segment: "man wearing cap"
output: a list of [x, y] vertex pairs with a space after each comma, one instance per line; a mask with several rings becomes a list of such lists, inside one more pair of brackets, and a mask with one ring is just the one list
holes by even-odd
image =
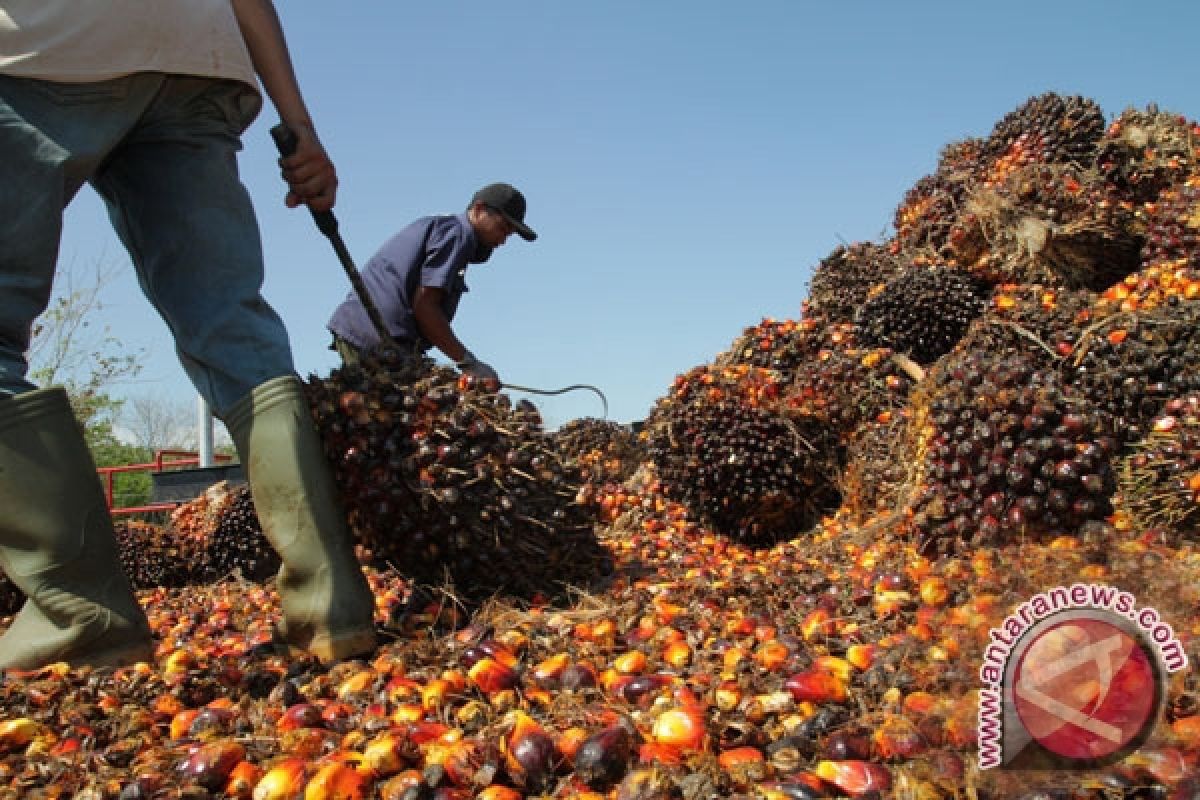
[[[435, 346], [465, 374], [500, 381], [494, 369], [480, 360], [460, 341], [450, 325], [466, 287], [465, 273], [469, 264], [482, 263], [515, 232], [528, 242], [536, 239], [536, 233], [524, 222], [526, 202], [522, 193], [507, 183], [493, 183], [477, 191], [463, 214], [421, 217], [387, 240], [361, 271], [364, 284], [392, 338], [404, 349], [422, 353]], [[347, 364], [357, 363], [362, 353], [379, 346], [381, 339], [356, 292], [350, 292], [333, 314], [327, 326], [334, 338], [332, 346]]]

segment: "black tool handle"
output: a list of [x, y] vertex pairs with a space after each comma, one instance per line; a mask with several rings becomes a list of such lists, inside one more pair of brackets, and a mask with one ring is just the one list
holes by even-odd
[[[270, 133], [281, 155], [286, 158], [295, 152], [297, 145], [297, 136], [286, 123], [281, 122], [270, 129]], [[317, 211], [310, 208], [310, 212], [318, 228], [323, 234], [332, 239], [333, 235], [337, 233], [339, 223], [331, 210]]]
[[[358, 298], [363, 306], [382, 343], [395, 347], [395, 343], [356, 267], [340, 235], [336, 218], [331, 210], [317, 211], [310, 208], [310, 212], [318, 228], [330, 241]], [[294, 132], [285, 123], [281, 122], [270, 129], [270, 133], [281, 155], [286, 158], [294, 153], [297, 145], [297, 139]]]

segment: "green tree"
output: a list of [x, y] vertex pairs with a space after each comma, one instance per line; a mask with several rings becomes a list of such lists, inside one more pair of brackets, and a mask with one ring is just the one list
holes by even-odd
[[[115, 436], [115, 424], [123, 402], [109, 393], [113, 386], [137, 376], [144, 350], [127, 351], [101, 320], [104, 307], [102, 292], [116, 276], [117, 268], [115, 264], [97, 261], [88, 268], [69, 266], [60, 270], [56, 278], [56, 290], [48, 308], [35, 323], [29, 354], [30, 379], [41, 387], [60, 386], [66, 390], [73, 409], [83, 428], [87, 442], [98, 467], [114, 466], [150, 460], [145, 449], [124, 444]], [[146, 503], [150, 496], [150, 478], [144, 474], [122, 474], [114, 478], [114, 499], [119, 506]]]

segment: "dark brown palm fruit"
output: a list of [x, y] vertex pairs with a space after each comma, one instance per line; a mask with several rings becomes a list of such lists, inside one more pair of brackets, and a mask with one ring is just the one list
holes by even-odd
[[1137, 204], [1154, 202], [1163, 190], [1180, 183], [1200, 165], [1200, 125], [1181, 115], [1160, 110], [1152, 104], [1141, 110], [1131, 108], [1124, 110], [1108, 127], [1097, 146], [1096, 164], [1110, 182]]
[[186, 545], [171, 528], [135, 520], [116, 520], [114, 524], [119, 559], [126, 574], [135, 589], [146, 589], [158, 587], [175, 588], [186, 586], [194, 582], [194, 560]]
[[1127, 454], [1121, 458], [1117, 468], [1117, 485], [1121, 508], [1127, 512], [1135, 528], [1139, 530], [1153, 529], [1181, 536], [1194, 537], [1197, 524], [1200, 519], [1200, 394], [1190, 394], [1185, 397], [1171, 399], [1165, 405], [1162, 413], [1151, 422], [1148, 433], [1141, 439], [1131, 445]]
[[865, 347], [885, 347], [908, 356], [921, 365], [929, 364], [950, 351], [965, 332], [970, 323], [984, 311], [987, 295], [985, 287], [971, 276], [960, 271], [946, 268], [910, 269], [888, 282], [884, 289], [863, 304], [856, 315], [858, 341]]
[[1149, 424], [1169, 399], [1200, 390], [1200, 308], [1193, 303], [1166, 305], [1147, 312], [1119, 313], [1095, 323], [1075, 342], [1063, 365], [1064, 379], [1072, 382], [1085, 397], [1091, 409], [1106, 420], [1110, 433], [1123, 444], [1139, 439], [1147, 433]]
[[883, 285], [901, 270], [901, 260], [884, 245], [871, 242], [860, 242], [849, 245], [840, 245], [817, 265], [809, 283], [805, 317], [817, 317], [830, 323], [851, 322], [856, 310], [870, 295], [873, 289]]
[[957, 264], [988, 281], [1037, 282], [1075, 288], [1104, 289], [1139, 268], [1143, 238], [1137, 233], [1132, 203], [1122, 200], [1097, 170], [1070, 165], [1035, 163], [1012, 169], [1002, 182], [977, 187], [970, 195], [952, 229], [945, 254]]
[[1052, 91], [1029, 99], [1004, 117], [995, 125], [984, 146], [984, 157], [989, 161], [986, 177], [987, 183], [1000, 183], [1015, 169], [1033, 163], [1091, 165], [1095, 158], [1097, 146], [1106, 129], [1106, 121], [1102, 109], [1092, 100], [1078, 96], [1062, 96]]
[[213, 582], [236, 575], [250, 581], [264, 581], [275, 575], [280, 565], [279, 557], [264, 535], [257, 516], [249, 487], [243, 484], [230, 490], [217, 515], [216, 524], [207, 538], [196, 568], [202, 582]]
[[637, 436], [629, 427], [612, 421], [593, 418], [580, 418], [569, 421], [557, 429], [552, 436], [556, 450], [565, 465], [578, 470], [582, 479], [591, 483], [620, 483], [626, 480], [646, 458], [645, 448]]
[[309, 376], [308, 397], [356, 539], [378, 563], [391, 566], [420, 583], [440, 585], [449, 580], [460, 599], [477, 602], [498, 592], [524, 598], [557, 595], [568, 585], [585, 585], [604, 576], [611, 567], [611, 557], [596, 539], [592, 527], [594, 510], [575, 501], [582, 481], [579, 471], [563, 463], [535, 408], [493, 391], [483, 382], [434, 365], [429, 359], [405, 359], [387, 352], [376, 352], [359, 367], [340, 367], [324, 378]]
[[1200, 269], [1200, 175], [1164, 190], [1155, 202], [1147, 208], [1145, 244], [1142, 251], [1142, 263], [1146, 266], [1173, 260], [1184, 260], [1189, 268]]
[[716, 532], [754, 544], [768, 544], [809, 528], [839, 503], [831, 478], [836, 474], [839, 455], [831, 431], [811, 420], [790, 419], [774, 410], [774, 401], [763, 402], [761, 393], [739, 382], [754, 373], [736, 369], [716, 370], [700, 368], [677, 380], [672, 393], [659, 401], [647, 422], [649, 453], [668, 496], [683, 505]]
[[1002, 543], [1023, 535], [1074, 533], [1086, 522], [1103, 519], [1110, 512], [1113, 477], [1110, 463], [1118, 447], [1083, 400], [1056, 370], [1039, 369], [1018, 357], [997, 357], [988, 350], [958, 351], [932, 372], [921, 491], [914, 505], [914, 522], [923, 552], [952, 552], [966, 544]]

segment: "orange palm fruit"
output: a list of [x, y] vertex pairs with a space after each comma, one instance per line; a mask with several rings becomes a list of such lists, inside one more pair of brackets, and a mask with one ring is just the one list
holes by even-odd
[[704, 750], [706, 740], [706, 729], [704, 715], [695, 709], [676, 708], [665, 711], [657, 717], [652, 728], [651, 738], [655, 743], [677, 747], [687, 750]]
[[369, 793], [370, 783], [367, 776], [346, 763], [335, 761], [320, 767], [305, 787], [304, 800], [365, 800]]
[[754, 747], [744, 746], [722, 751], [718, 757], [718, 763], [724, 771], [728, 774], [735, 785], [745, 787], [763, 780], [768, 776], [770, 769], [761, 750]]
[[816, 669], [811, 669], [791, 676], [785, 682], [785, 689], [790, 692], [797, 702], [809, 701], [814, 703], [833, 702], [841, 702], [849, 696], [846, 682], [833, 672]]
[[568, 653], [560, 652], [548, 657], [534, 666], [531, 674], [536, 682], [541, 685], [551, 687], [556, 686], [563, 672], [571, 661]]
[[647, 665], [647, 659], [644, 653], [638, 650], [632, 650], [621, 654], [614, 658], [612, 665], [615, 670], [619, 673], [627, 675], [634, 675], [641, 674], [645, 669]]
[[261, 767], [251, 762], [243, 760], [232, 769], [224, 788], [225, 796], [234, 800], [252, 800], [252, 793], [255, 787], [261, 779], [264, 773]]
[[0, 751], [11, 751], [26, 747], [41, 730], [41, 725], [34, 720], [26, 717], [22, 717], [0, 721]]
[[820, 760], [814, 769], [814, 773], [823, 780], [831, 784], [852, 797], [872, 793], [881, 794], [887, 792], [891, 787], [891, 775], [883, 766], [870, 762], [858, 760], [837, 761], [829, 760]]
[[253, 800], [293, 800], [301, 795], [306, 783], [308, 764], [306, 760], [296, 757], [288, 757], [274, 763], [264, 774], [255, 786], [252, 795]]
[[513, 788], [496, 785], [492, 785], [485, 788], [475, 795], [475, 800], [524, 800], [525, 794]]
[[471, 684], [486, 694], [489, 694], [511, 688], [517, 684], [517, 674], [512, 668], [490, 657], [485, 657], [476, 662], [470, 669], [468, 674]]
[[363, 758], [359, 767], [377, 777], [388, 777], [399, 772], [404, 768], [406, 761], [402, 751], [405, 745], [405, 738], [400, 732], [392, 730], [384, 732], [368, 742], [362, 752]]

